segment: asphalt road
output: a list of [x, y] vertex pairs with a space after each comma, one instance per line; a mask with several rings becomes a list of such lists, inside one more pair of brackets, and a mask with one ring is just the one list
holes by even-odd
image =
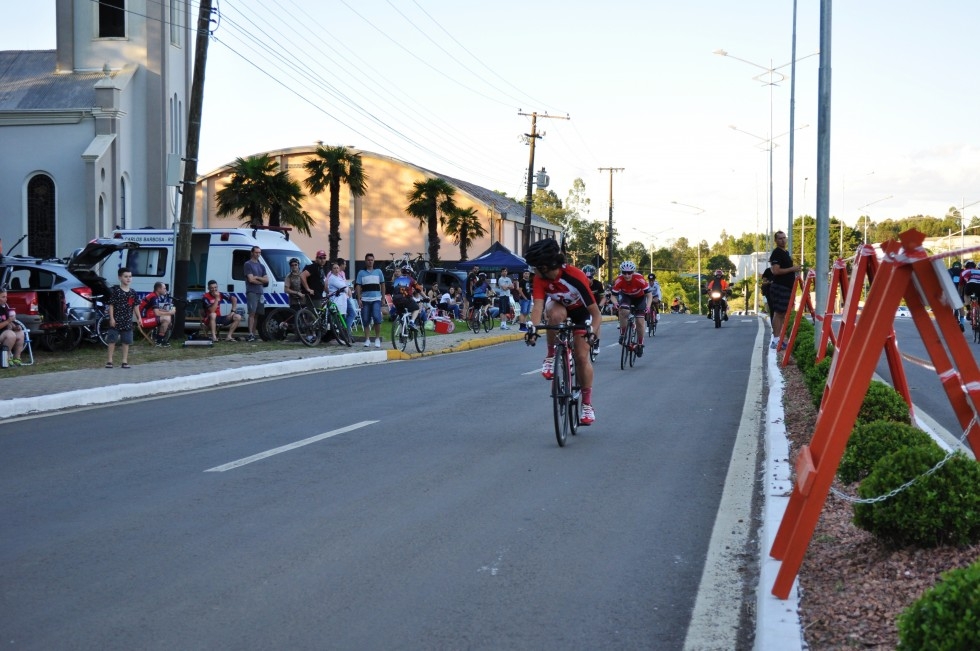
[[538, 371], [544, 350], [514, 343], [463, 353], [324, 372], [0, 424], [0, 641], [18, 649], [421, 649], [681, 649], [684, 644], [740, 420], [758, 319], [735, 317], [718, 331], [706, 318], [667, 317], [635, 368], [621, 371], [612, 328], [605, 327], [594, 398], [598, 421], [560, 449], [555, 442], [548, 390]]

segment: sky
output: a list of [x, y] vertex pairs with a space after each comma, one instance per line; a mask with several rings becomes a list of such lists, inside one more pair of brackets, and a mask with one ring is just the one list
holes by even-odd
[[[248, 155], [322, 141], [327, 145], [346, 145], [388, 156], [517, 197], [525, 196], [531, 113], [538, 113], [534, 169], [547, 168], [551, 189], [563, 200], [579, 177], [592, 204], [587, 218], [608, 221], [611, 184], [613, 219], [620, 241], [663, 247], [680, 237], [714, 242], [722, 231], [736, 235], [786, 228], [790, 215], [816, 215], [818, 192], [823, 186], [830, 215], [854, 226], [862, 214], [876, 221], [919, 215], [943, 217], [953, 205], [970, 217], [980, 214], [980, 88], [973, 81], [980, 62], [974, 31], [980, 20], [980, 4], [958, 0], [866, 0], [833, 3], [829, 52], [820, 53], [820, 0], [798, 0], [796, 61], [794, 205], [788, 203], [793, 0], [740, 3], [718, 0], [562, 0], [473, 2], [441, 0], [214, 0], [220, 16], [209, 45], [198, 172], [204, 173]], [[55, 0], [0, 1], [5, 19], [0, 25], [0, 49], [53, 49]], [[830, 165], [825, 179], [818, 179], [818, 84], [821, 64], [830, 66]], [[770, 216], [770, 143], [773, 210]]]

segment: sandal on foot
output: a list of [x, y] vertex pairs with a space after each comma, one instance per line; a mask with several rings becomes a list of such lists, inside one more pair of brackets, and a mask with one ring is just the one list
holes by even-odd
[[224, 340], [225, 342], [229, 342], [236, 343], [238, 340], [234, 338], [225, 338]]
[[120, 368], [127, 369], [131, 368], [129, 364], [127, 363], [122, 363]]
[[112, 369], [114, 366], [112, 362], [108, 362], [105, 364], [105, 368], [108, 369]]

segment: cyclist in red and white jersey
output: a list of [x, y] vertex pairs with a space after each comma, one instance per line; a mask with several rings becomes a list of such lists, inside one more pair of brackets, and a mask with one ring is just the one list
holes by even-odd
[[[583, 330], [575, 332], [573, 353], [575, 360], [577, 375], [582, 392], [582, 410], [580, 418], [580, 425], [591, 425], [595, 420], [595, 413], [592, 405], [593, 369], [589, 354], [590, 345], [597, 344], [601, 325], [601, 315], [595, 298], [590, 288], [590, 281], [580, 269], [566, 264], [557, 241], [550, 237], [533, 243], [526, 252], [525, 259], [535, 270], [532, 288], [533, 303], [526, 337], [529, 342], [536, 341], [535, 325], [540, 323], [543, 315], [548, 325], [558, 325], [570, 317], [576, 326], [581, 326]], [[553, 377], [555, 331], [547, 330], [548, 351], [542, 367], [542, 375], [549, 380]], [[591, 321], [593, 342], [585, 340], [585, 327]]]
[[974, 261], [970, 260], [964, 263], [964, 267], [960, 275], [959, 287], [961, 291], [961, 297], [968, 306], [970, 302], [970, 296], [974, 295], [980, 298], [980, 269], [978, 269]]
[[644, 345], [645, 321], [645, 314], [649, 311], [652, 300], [652, 289], [641, 273], [637, 273], [635, 264], [631, 261], [624, 261], [620, 266], [620, 274], [613, 283], [612, 290], [613, 294], [618, 297], [618, 308], [620, 328], [619, 344], [623, 344], [629, 313], [632, 311], [636, 318], [637, 338], [636, 357], [642, 357]]

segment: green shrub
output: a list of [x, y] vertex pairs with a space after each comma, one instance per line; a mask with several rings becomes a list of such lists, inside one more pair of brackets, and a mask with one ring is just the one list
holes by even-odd
[[815, 406], [819, 407], [827, 381], [832, 361], [830, 357], [826, 357], [820, 362], [812, 365], [804, 372], [803, 377], [812, 399]]
[[967, 651], [980, 649], [980, 561], [968, 567], [956, 569], [943, 574], [940, 582], [926, 591], [898, 617], [899, 651], [919, 651], [923, 650], [950, 651]]
[[883, 457], [904, 447], [913, 447], [919, 445], [937, 445], [927, 433], [911, 425], [887, 421], [875, 421], [856, 426], [849, 438], [837, 472], [838, 479], [848, 484], [861, 480], [868, 475], [876, 462]]
[[869, 386], [857, 418], [857, 424], [868, 423], [880, 420], [891, 421], [910, 424], [911, 420], [908, 405], [899, 393], [890, 386], [882, 382], [873, 380]]
[[871, 472], [859, 485], [858, 494], [865, 499], [883, 496], [916, 477], [914, 483], [888, 499], [872, 503], [858, 503], [854, 505], [854, 523], [878, 537], [885, 544], [895, 548], [909, 546], [929, 548], [944, 544], [961, 546], [980, 542], [980, 464], [958, 452], [933, 474], [923, 475], [946, 455], [936, 444], [900, 448], [877, 461]]

